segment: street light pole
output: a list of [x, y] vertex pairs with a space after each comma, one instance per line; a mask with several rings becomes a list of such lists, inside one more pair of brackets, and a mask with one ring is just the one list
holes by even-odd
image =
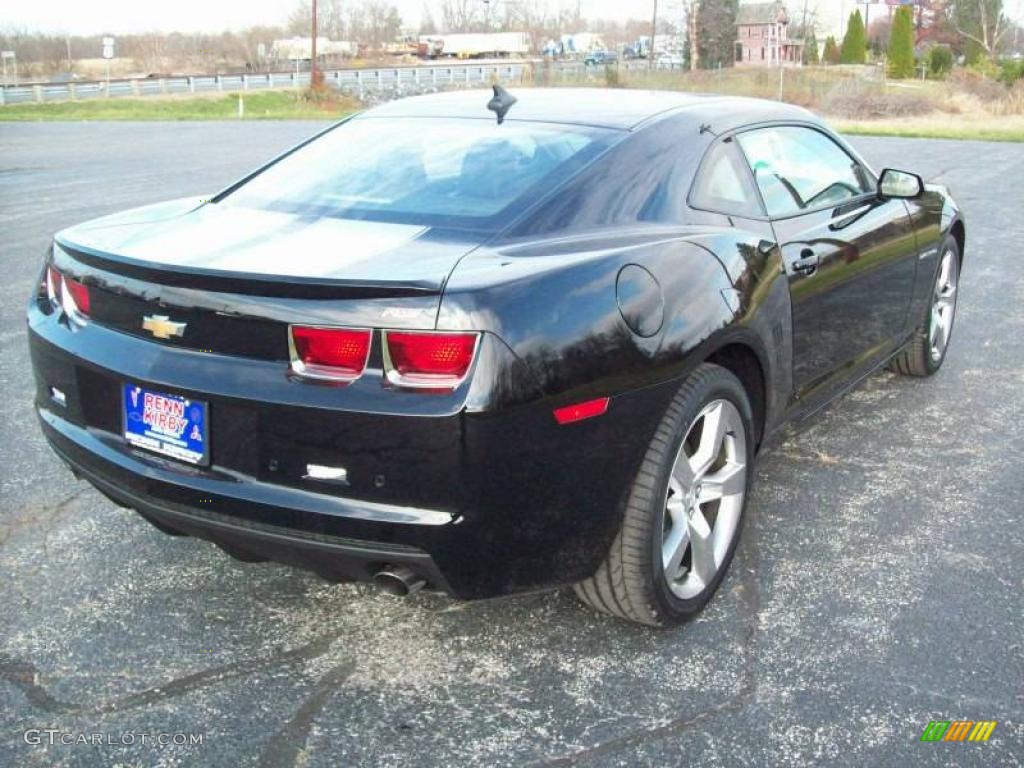
[[312, 0], [311, 4], [312, 14], [311, 58], [310, 71], [310, 84], [311, 88], [315, 88], [318, 84], [317, 79], [317, 55], [316, 51], [317, 37], [317, 0]]

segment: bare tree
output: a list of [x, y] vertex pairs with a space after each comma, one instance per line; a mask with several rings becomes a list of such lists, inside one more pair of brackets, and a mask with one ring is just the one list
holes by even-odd
[[524, 32], [530, 40], [531, 47], [535, 50], [540, 50], [548, 39], [557, 36], [559, 29], [558, 20], [550, 14], [547, 3], [543, 0], [522, 0], [514, 3], [506, 2], [504, 6], [504, 28], [510, 31]]
[[443, 26], [447, 32], [469, 32], [476, 31], [480, 25], [479, 0], [442, 0], [441, 9]]
[[435, 23], [428, 4], [425, 2], [422, 8], [420, 20], [419, 33], [421, 35], [432, 35], [437, 33], [437, 27]]
[[994, 56], [1002, 40], [1013, 26], [1003, 12], [1003, 0], [957, 0], [952, 14], [955, 28], [961, 36], [978, 44], [989, 58]]
[[347, 32], [354, 41], [375, 51], [381, 50], [385, 44], [396, 39], [401, 31], [402, 23], [396, 6], [384, 0], [363, 0], [363, 2], [349, 7], [347, 18]]
[[339, 41], [346, 39], [347, 29], [345, 15], [345, 5], [343, 0], [318, 0], [318, 31], [330, 39]]
[[309, 0], [299, 0], [289, 15], [287, 23], [287, 30], [289, 34], [300, 36], [307, 36], [310, 32], [311, 6]]
[[[688, 16], [689, 47], [690, 57], [690, 69], [695, 72], [699, 67], [700, 50], [699, 41], [699, 12], [700, 4], [699, 0], [691, 0], [689, 5]], [[653, 55], [653, 50], [650, 55]]]

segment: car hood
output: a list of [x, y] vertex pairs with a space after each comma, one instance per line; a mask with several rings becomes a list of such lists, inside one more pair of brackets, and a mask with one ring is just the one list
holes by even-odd
[[60, 232], [55, 238], [60, 246], [104, 258], [116, 267], [117, 262], [158, 270], [244, 277], [341, 283], [401, 286], [438, 292], [461, 257], [483, 242], [485, 235], [415, 225], [330, 218], [214, 204], [193, 197], [132, 210], [79, 225]]

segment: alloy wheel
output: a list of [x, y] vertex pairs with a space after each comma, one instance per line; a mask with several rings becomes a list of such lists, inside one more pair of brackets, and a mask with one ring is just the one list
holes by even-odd
[[746, 436], [742, 416], [729, 400], [717, 399], [706, 405], [688, 428], [673, 468], [666, 497], [662, 539], [662, 562], [667, 583], [675, 596], [682, 599], [693, 599], [711, 584], [725, 560], [738, 529], [747, 482]]
[[958, 268], [957, 257], [951, 250], [947, 250], [943, 256], [934, 288], [929, 333], [929, 349], [932, 362], [937, 363], [941, 360], [947, 347], [954, 320], [957, 298]]

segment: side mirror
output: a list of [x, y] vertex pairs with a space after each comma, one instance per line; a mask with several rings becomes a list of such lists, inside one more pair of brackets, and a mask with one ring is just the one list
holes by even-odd
[[891, 169], [885, 169], [882, 173], [878, 185], [878, 193], [880, 197], [899, 199], [914, 199], [920, 197], [924, 191], [924, 184], [921, 177], [912, 173]]

